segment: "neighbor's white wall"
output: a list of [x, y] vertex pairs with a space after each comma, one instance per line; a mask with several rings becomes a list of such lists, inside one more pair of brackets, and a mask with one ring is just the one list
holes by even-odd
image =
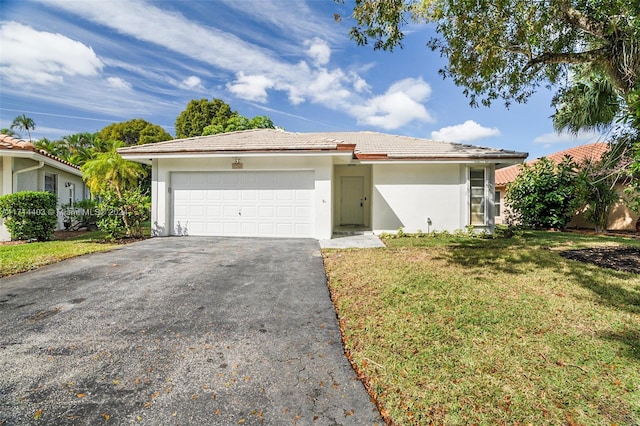
[[170, 182], [172, 172], [207, 171], [226, 171], [233, 172], [269, 170], [315, 170], [315, 237], [319, 239], [327, 239], [332, 237], [332, 212], [331, 181], [333, 170], [332, 160], [331, 156], [313, 157], [280, 155], [272, 157], [239, 157], [244, 169], [238, 170], [232, 170], [233, 158], [201, 158], [179, 159], [153, 159], [152, 190], [152, 235], [165, 236], [170, 235], [172, 226]]
[[[374, 164], [372, 175], [373, 183], [372, 204], [372, 226], [375, 233], [394, 232], [401, 227], [407, 232], [416, 232], [419, 228], [422, 232], [463, 229], [466, 225], [468, 219], [463, 216], [466, 192], [466, 181], [463, 177], [464, 166], [457, 164]], [[432, 224], [428, 227], [427, 218], [431, 218]]]
[[[14, 171], [31, 167], [38, 165], [38, 162], [30, 159], [19, 158], [3, 157], [0, 163], [0, 187], [2, 195], [22, 191], [44, 191], [44, 177], [46, 172], [58, 175], [57, 191], [58, 203], [58, 220], [57, 229], [63, 229], [63, 216], [61, 212], [60, 205], [69, 203], [69, 189], [64, 186], [66, 182], [72, 183], [75, 187], [74, 201], [84, 200], [86, 192], [85, 187], [81, 177], [53, 167], [46, 165], [38, 169], [16, 175], [16, 188], [13, 188]], [[10, 235], [0, 218], [0, 241], [10, 241]]]

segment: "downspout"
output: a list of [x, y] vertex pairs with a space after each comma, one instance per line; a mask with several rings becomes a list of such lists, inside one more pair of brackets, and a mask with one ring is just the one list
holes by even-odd
[[18, 170], [13, 172], [13, 187], [12, 192], [16, 190], [17, 190], [17, 180], [18, 174], [27, 172], [35, 170], [42, 168], [45, 164], [43, 160], [39, 160], [39, 164], [35, 166], [30, 167]]

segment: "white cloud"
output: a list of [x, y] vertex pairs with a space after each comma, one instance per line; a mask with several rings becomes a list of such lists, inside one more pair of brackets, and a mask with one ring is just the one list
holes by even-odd
[[[233, 34], [189, 20], [178, 12], [170, 12], [154, 3], [137, 0], [128, 1], [114, 0], [107, 2], [69, 2], [65, 0], [45, 0], [48, 7], [56, 7], [141, 41], [151, 43], [204, 64], [207, 68], [226, 75], [234, 75], [226, 85], [228, 91], [239, 98], [262, 103], [268, 101], [269, 89], [285, 92], [290, 103], [294, 105], [307, 101], [353, 116], [360, 124], [389, 129], [395, 129], [415, 120], [425, 122], [434, 121], [423, 104], [431, 94], [431, 87], [420, 78], [408, 78], [396, 82], [383, 94], [373, 93], [366, 81], [356, 72], [351, 70], [347, 72], [338, 67], [330, 67], [331, 49], [327, 41], [332, 38], [310, 38], [307, 30], [300, 24], [293, 31], [297, 36], [306, 35], [301, 40], [311, 40], [306, 44], [302, 41], [294, 41], [297, 50], [291, 54], [296, 58], [292, 61], [288, 61], [274, 51], [248, 42]], [[267, 2], [267, 7], [285, 4], [272, 0]], [[293, 15], [287, 12], [287, 19], [293, 19]], [[261, 13], [261, 19], [268, 20], [267, 16]], [[177, 88], [186, 82], [177, 81]], [[300, 59], [311, 57], [309, 63]]]
[[200, 91], [204, 90], [201, 79], [199, 77], [195, 76], [189, 76], [189, 77], [185, 79], [180, 83], [179, 87], [188, 90], [196, 91]]
[[367, 100], [361, 105], [352, 106], [352, 112], [361, 124], [371, 125], [389, 130], [398, 128], [414, 120], [432, 123], [433, 119], [422, 103], [427, 100], [431, 93], [431, 87], [421, 78], [416, 79], [408, 78], [394, 83], [383, 95], [375, 96]]
[[131, 84], [127, 82], [121, 78], [117, 77], [108, 77], [106, 80], [107, 85], [113, 88], [120, 89], [130, 90], [132, 88]]
[[351, 79], [353, 83], [353, 88], [358, 92], [362, 92], [371, 90], [367, 82], [355, 72], [350, 72], [349, 74]]
[[450, 142], [466, 142], [492, 136], [499, 136], [501, 131], [497, 128], [492, 128], [484, 127], [472, 120], [467, 120], [464, 123], [452, 126], [444, 127], [437, 131], [434, 131], [430, 134], [432, 139]]
[[267, 94], [266, 89], [273, 87], [274, 82], [264, 75], [245, 75], [244, 72], [239, 72], [236, 77], [236, 80], [232, 83], [227, 84], [227, 89], [242, 99], [261, 102], [266, 102], [267, 98]]
[[593, 142], [602, 138], [601, 134], [597, 132], [580, 132], [576, 134], [564, 132], [560, 133], [554, 132], [543, 134], [534, 138], [533, 142], [537, 144], [542, 144], [546, 147], [549, 147], [555, 144], [574, 143], [578, 142], [585, 143]]
[[235, 0], [219, 0], [227, 6], [235, 9], [245, 15], [267, 24], [278, 30], [278, 37], [272, 41], [282, 41], [281, 33], [291, 34], [298, 39], [307, 39], [321, 33], [324, 40], [335, 41], [339, 39], [346, 39], [347, 35], [335, 30], [336, 26], [333, 20], [317, 19], [317, 12], [308, 7], [308, 1], [300, 0], [260, 0], [259, 7], [247, 7], [247, 2]]
[[33, 83], [43, 85], [51, 83], [62, 83], [65, 76], [95, 76], [103, 69], [103, 64], [91, 47], [60, 34], [35, 30], [32, 27], [15, 22], [6, 22], [0, 28], [0, 75], [14, 83]]
[[312, 40], [307, 40], [304, 44], [309, 47], [306, 52], [308, 56], [312, 59], [317, 66], [323, 66], [329, 63], [331, 55], [331, 50], [327, 43], [323, 40], [317, 37]]

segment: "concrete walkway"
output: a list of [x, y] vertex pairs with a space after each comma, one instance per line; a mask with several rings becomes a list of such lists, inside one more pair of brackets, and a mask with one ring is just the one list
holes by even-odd
[[326, 278], [317, 240], [303, 240], [189, 237], [153, 238], [108, 252], [83, 256], [0, 280], [0, 425], [120, 424], [165, 425], [379, 425], [385, 424], [343, 353], [339, 328], [326, 283]]
[[351, 233], [339, 234], [334, 234], [333, 238], [326, 240], [319, 240], [321, 248], [335, 249], [356, 248], [372, 248], [385, 247], [384, 243], [374, 234], [371, 232], [363, 232], [365, 233], [349, 234]]

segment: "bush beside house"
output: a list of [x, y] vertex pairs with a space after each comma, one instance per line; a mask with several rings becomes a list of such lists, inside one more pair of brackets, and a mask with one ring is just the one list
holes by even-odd
[[30, 240], [47, 241], [51, 239], [57, 224], [57, 197], [53, 194], [46, 192], [25, 191], [11, 194], [0, 197], [0, 215], [4, 219], [4, 223], [11, 235], [12, 240]]

